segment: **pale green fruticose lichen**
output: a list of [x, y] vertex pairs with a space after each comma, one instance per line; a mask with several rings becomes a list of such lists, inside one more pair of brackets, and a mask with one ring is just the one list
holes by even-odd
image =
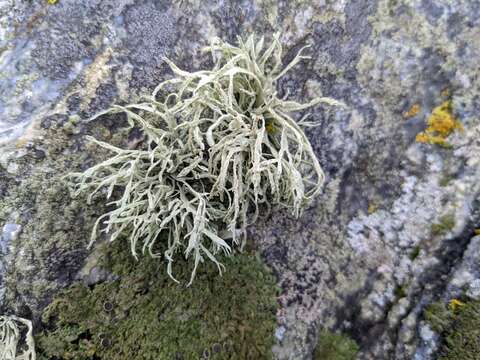
[[[13, 315], [7, 316], [0, 316], [0, 359], [5, 360], [35, 360], [36, 358], [34, 339], [32, 334], [33, 330], [32, 324], [30, 320], [24, 319]], [[19, 342], [22, 338], [21, 333], [21, 329], [18, 325], [27, 327], [27, 332], [25, 336], [25, 341], [26, 349], [23, 350], [19, 349]]]
[[[231, 246], [244, 244], [246, 226], [254, 221], [259, 212], [259, 206], [284, 206], [298, 217], [305, 206], [319, 193], [324, 182], [324, 173], [302, 128], [313, 124], [305, 121], [306, 115], [297, 123], [288, 113], [305, 109], [320, 103], [339, 105], [338, 101], [328, 98], [318, 98], [304, 104], [277, 98], [276, 84], [279, 78], [306, 57], [300, 53], [284, 68], [282, 64], [282, 47], [276, 35], [269, 47], [264, 50], [264, 39], [257, 40], [251, 35], [245, 42], [240, 39], [237, 47], [216, 39], [204, 50], [212, 53], [214, 69], [194, 72], [183, 71], [166, 58], [176, 77], [160, 83], [144, 102], [122, 106], [116, 105], [94, 117], [116, 113], [125, 113], [130, 126], [140, 128], [147, 138], [142, 149], [122, 149], [89, 137], [96, 144], [112, 151], [113, 156], [81, 173], [71, 174], [75, 181], [74, 195], [90, 192], [88, 202], [98, 193], [106, 194], [107, 200], [119, 193], [118, 198], [110, 203], [113, 209], [98, 218], [93, 230], [90, 245], [95, 241], [100, 224], [104, 224], [103, 232], [110, 233], [110, 241], [114, 241], [123, 231], [129, 234], [132, 253], [136, 258], [139, 244], [143, 252], [155, 257], [165, 256], [168, 262], [167, 271], [172, 278], [172, 263], [177, 252], [183, 250], [186, 258], [193, 255], [194, 263], [189, 284], [193, 281], [198, 264], [206, 257], [215, 263], [221, 273], [223, 266], [215, 256], [220, 252], [231, 253]], [[233, 243], [229, 244], [221, 234], [227, 232]]]

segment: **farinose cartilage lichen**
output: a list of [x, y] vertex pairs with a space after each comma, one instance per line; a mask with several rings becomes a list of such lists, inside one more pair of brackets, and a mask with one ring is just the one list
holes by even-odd
[[[12, 315], [2, 315], [0, 318], [0, 359], [5, 360], [35, 360], [36, 356], [32, 322], [29, 320]], [[26, 334], [22, 335], [21, 327], [26, 327]]]
[[[114, 113], [126, 113], [129, 125], [139, 127], [147, 137], [143, 149], [123, 149], [89, 138], [98, 145], [110, 150], [114, 155], [109, 159], [86, 170], [72, 175], [76, 183], [74, 194], [90, 192], [89, 200], [102, 189], [107, 189], [107, 200], [118, 186], [123, 189], [120, 197], [109, 203], [114, 209], [98, 218], [92, 233], [91, 244], [95, 240], [100, 223], [106, 226], [101, 230], [110, 234], [110, 241], [114, 241], [122, 232], [129, 234], [132, 252], [135, 257], [139, 248], [153, 256], [165, 256], [168, 262], [167, 271], [172, 278], [172, 263], [177, 252], [184, 251], [186, 257], [193, 255], [194, 265], [189, 285], [193, 281], [198, 264], [206, 257], [216, 263], [221, 273], [222, 266], [215, 256], [220, 252], [231, 253], [231, 247], [219, 234], [227, 230], [235, 246], [243, 243], [246, 226], [256, 220], [259, 205], [280, 205], [290, 209], [294, 216], [299, 216], [302, 210], [320, 191], [324, 181], [324, 173], [301, 126], [309, 126], [304, 117], [298, 123], [290, 116], [291, 112], [302, 110], [322, 102], [338, 106], [338, 101], [328, 98], [318, 98], [304, 104], [277, 98], [276, 85], [278, 79], [305, 57], [299, 52], [287, 66], [282, 66], [282, 47], [276, 35], [269, 47], [264, 49], [263, 38], [258, 41], [252, 35], [245, 41], [239, 40], [238, 48], [216, 39], [204, 50], [212, 52], [214, 69], [194, 72], [183, 71], [170, 61], [166, 60], [177, 77], [160, 83], [144, 102], [125, 106], [116, 105], [96, 116]], [[163, 254], [156, 251], [156, 241], [163, 238], [167, 248]]]

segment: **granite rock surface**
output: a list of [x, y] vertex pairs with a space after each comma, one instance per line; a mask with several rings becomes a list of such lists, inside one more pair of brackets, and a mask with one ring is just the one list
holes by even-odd
[[[467, 0], [392, 0], [292, 1], [250, 0], [234, 1], [60, 0], [53, 5], [41, 0], [0, 1], [0, 293], [0, 308], [34, 320], [55, 293], [79, 277], [91, 259], [85, 247], [93, 220], [102, 212], [70, 198], [60, 178], [72, 168], [87, 168], [103, 155], [85, 145], [84, 136], [89, 133], [111, 141], [138, 141], [137, 134], [121, 133], [122, 121], [111, 117], [96, 125], [82, 121], [114, 103], [134, 101], [171, 74], [162, 57], [167, 56], [189, 71], [208, 66], [209, 58], [198, 51], [215, 35], [233, 43], [236, 37], [256, 32], [269, 36], [279, 30], [287, 51], [284, 55], [287, 62], [305, 44], [311, 45], [308, 51], [311, 59], [300, 64], [280, 82], [278, 91], [302, 102], [314, 96], [331, 96], [346, 103], [346, 108], [331, 109], [319, 106], [311, 111], [313, 120], [321, 123], [307, 134], [328, 177], [323, 194], [298, 220], [278, 210], [259, 221], [248, 230], [266, 264], [274, 270], [281, 288], [274, 355], [279, 359], [311, 359], [320, 328], [349, 334], [361, 347], [358, 359], [435, 359], [436, 336], [421, 319], [425, 305], [435, 300], [447, 301], [463, 292], [474, 299], [480, 297], [479, 242], [473, 231], [480, 226], [480, 89], [478, 61], [480, 57], [480, 3]], [[449, 117], [462, 124], [439, 144], [418, 142], [417, 135], [423, 131], [437, 106], [449, 103]]]

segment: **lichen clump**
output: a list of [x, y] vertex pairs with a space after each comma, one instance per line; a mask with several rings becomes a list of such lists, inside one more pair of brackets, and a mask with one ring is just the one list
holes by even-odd
[[282, 48], [277, 35], [273, 39], [272, 44], [265, 50], [263, 38], [257, 41], [252, 35], [236, 47], [216, 39], [204, 51], [211, 52], [214, 64], [213, 69], [194, 72], [183, 71], [166, 58], [176, 77], [160, 83], [144, 102], [122, 106], [117, 105], [97, 115], [124, 113], [131, 127], [137, 126], [145, 135], [145, 143], [138, 149], [123, 149], [89, 138], [93, 142], [109, 150], [115, 155], [81, 173], [74, 173], [74, 195], [89, 192], [89, 201], [97, 194], [105, 194], [107, 199], [116, 198], [110, 204], [112, 210], [98, 218], [92, 233], [92, 243], [95, 239], [100, 224], [113, 242], [123, 231], [129, 234], [132, 254], [137, 258], [139, 248], [154, 257], [164, 257], [167, 261], [167, 272], [173, 279], [172, 264], [178, 253], [183, 252], [186, 258], [193, 256], [192, 282], [199, 263], [207, 259], [213, 261], [221, 272], [223, 266], [217, 259], [217, 253], [230, 254], [232, 245], [243, 245], [247, 225], [255, 221], [261, 207], [282, 206], [290, 210], [294, 216], [299, 216], [302, 210], [321, 190], [324, 179], [324, 174], [302, 127], [312, 125], [303, 118], [297, 123], [289, 113], [302, 110], [322, 102], [332, 105], [339, 104], [330, 98], [317, 98], [306, 104], [283, 100], [277, 97], [277, 80], [304, 58], [302, 51], [284, 68], [282, 62]]
[[[222, 277], [218, 278], [215, 266], [210, 263], [200, 269], [197, 275], [196, 286], [186, 288], [171, 281], [165, 272], [159, 272], [159, 262], [148, 257], [136, 263], [131, 256], [128, 249], [120, 242], [102, 249], [102, 267], [118, 276], [116, 280], [97, 284], [89, 287], [76, 283], [55, 297], [51, 304], [46, 307], [42, 316], [42, 331], [36, 334], [38, 359], [77, 360], [98, 359], [107, 360], [130, 359], [154, 360], [161, 359], [183, 360], [196, 359], [252, 359], [265, 360], [273, 358], [271, 350], [274, 343], [275, 315], [277, 309], [275, 280], [272, 275], [256, 257], [246, 252], [225, 261], [231, 270]], [[176, 265], [180, 276], [190, 276], [184, 259], [179, 259]]]
[[446, 139], [448, 136], [456, 130], [462, 130], [463, 128], [460, 122], [455, 117], [453, 114], [451, 100], [447, 100], [433, 109], [432, 113], [426, 122], [428, 126], [424, 132], [417, 134], [416, 139], [417, 142], [437, 145], [445, 147], [449, 145]]

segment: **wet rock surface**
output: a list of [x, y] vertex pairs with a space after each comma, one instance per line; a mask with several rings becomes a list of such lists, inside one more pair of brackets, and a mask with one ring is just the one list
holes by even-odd
[[[375, 1], [181, 1], [59, 1], [53, 6], [44, 1], [7, 1], [0, 3], [0, 216], [1, 238], [0, 303], [4, 311], [35, 319], [54, 294], [77, 278], [88, 262], [86, 246], [93, 221], [102, 211], [69, 198], [62, 177], [66, 172], [88, 167], [103, 155], [85, 144], [84, 135], [89, 134], [117, 143], [135, 140], [135, 135], [121, 133], [122, 119], [110, 117], [95, 124], [82, 121], [111, 104], [134, 101], [171, 74], [162, 58], [167, 56], [186, 69], [199, 69], [209, 64], [208, 57], [198, 51], [215, 35], [234, 42], [236, 36], [255, 32], [268, 35], [281, 30], [286, 62], [303, 46], [310, 43], [310, 60], [303, 62], [280, 82], [279, 92], [301, 101], [314, 96], [331, 96], [346, 103], [347, 109], [313, 108], [312, 119], [322, 125], [308, 130], [307, 134], [328, 177], [322, 197], [297, 220], [277, 209], [248, 230], [264, 260], [274, 270], [281, 288], [274, 355], [279, 359], [311, 359], [320, 328], [348, 333], [361, 347], [358, 359], [434, 359], [438, 338], [423, 321], [423, 310], [428, 303], [438, 300], [447, 301], [461, 293], [479, 299], [478, 239], [474, 230], [480, 227], [480, 99], [478, 60], [480, 53], [480, 6], [472, 1], [379, 0]], [[448, 101], [452, 116], [464, 127], [451, 133], [442, 145], [416, 142], [417, 135], [424, 131], [434, 109]], [[88, 281], [95, 282], [108, 275], [92, 272]]]

